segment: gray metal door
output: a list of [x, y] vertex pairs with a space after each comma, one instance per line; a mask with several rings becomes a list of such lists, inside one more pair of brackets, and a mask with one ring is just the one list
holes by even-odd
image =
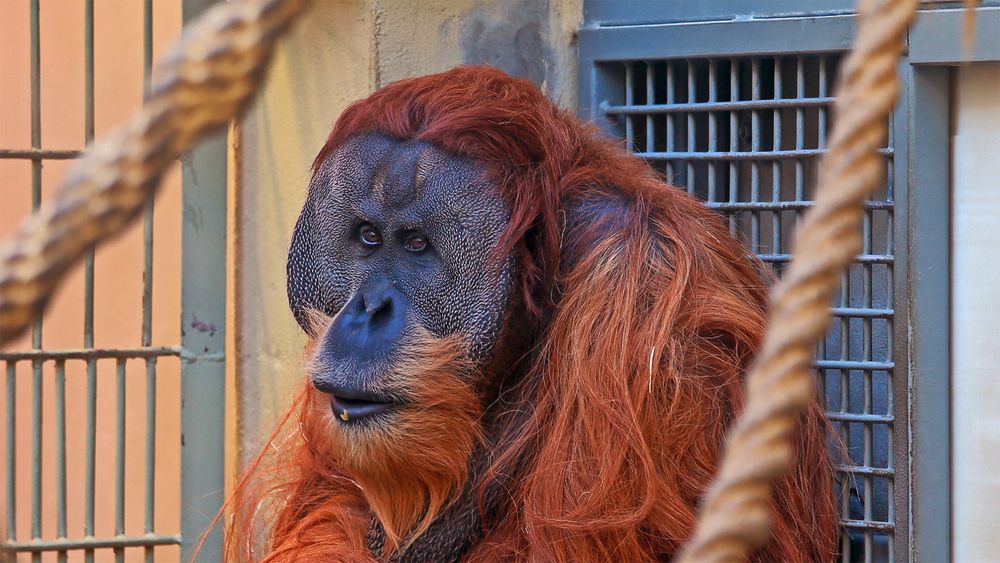
[[[585, 21], [580, 33], [580, 113], [624, 140], [631, 151], [645, 159], [670, 182], [696, 195], [728, 218], [731, 230], [780, 275], [790, 256], [790, 243], [799, 217], [809, 206], [818, 163], [832, 122], [829, 113], [839, 65], [854, 36], [853, 1], [649, 2], [587, 0], [584, 5]], [[867, 202], [863, 225], [864, 249], [851, 267], [831, 308], [834, 317], [826, 338], [817, 344], [816, 370], [830, 419], [846, 450], [837, 466], [841, 512], [841, 556], [843, 561], [907, 560], [917, 544], [925, 561], [947, 560], [949, 551], [947, 333], [947, 236], [927, 241], [913, 235], [912, 222], [920, 219], [923, 233], [947, 233], [947, 99], [912, 99], [913, 93], [936, 91], [940, 83], [914, 85], [923, 75], [907, 61], [903, 64], [905, 91], [881, 153], [886, 157], [887, 181]], [[944, 120], [944, 147], [932, 140], [923, 147], [932, 178], [945, 180], [916, 202], [908, 197], [913, 164], [907, 157], [914, 128], [913, 120]], [[914, 492], [909, 483], [917, 478], [940, 480], [931, 490]], [[913, 282], [914, 259], [937, 273]], [[910, 311], [911, 295], [922, 294], [920, 311]], [[917, 431], [913, 412], [921, 408]], [[916, 372], [929, 375], [914, 384]]]

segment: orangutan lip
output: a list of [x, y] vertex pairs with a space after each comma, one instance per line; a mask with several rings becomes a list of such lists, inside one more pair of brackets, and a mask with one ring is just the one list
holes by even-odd
[[392, 402], [379, 401], [344, 397], [335, 395], [331, 395], [331, 407], [336, 418], [343, 423], [353, 423], [368, 420], [376, 416], [387, 412], [393, 409], [397, 405]]

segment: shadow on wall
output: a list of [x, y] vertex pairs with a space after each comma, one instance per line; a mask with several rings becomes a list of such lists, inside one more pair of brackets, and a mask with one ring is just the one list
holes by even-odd
[[463, 62], [469, 64], [486, 64], [497, 67], [513, 75], [527, 79], [544, 88], [547, 83], [559, 83], [559, 67], [550, 67], [553, 57], [553, 51], [549, 45], [543, 25], [549, 18], [549, 0], [519, 0], [499, 5], [494, 4], [474, 9], [462, 23], [459, 42]]

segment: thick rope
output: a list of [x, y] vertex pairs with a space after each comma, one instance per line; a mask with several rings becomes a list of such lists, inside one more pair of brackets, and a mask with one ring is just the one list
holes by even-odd
[[16, 233], [0, 248], [0, 347], [20, 335], [39, 314], [62, 277], [92, 246], [120, 232], [136, 217], [153, 194], [167, 168], [201, 137], [226, 125], [243, 111], [260, 84], [277, 40], [307, 5], [300, 0], [259, 0], [223, 3], [213, 8], [187, 29], [158, 66], [146, 104], [127, 123], [96, 142], [75, 165], [61, 185], [57, 196], [22, 223]]
[[820, 163], [815, 203], [797, 230], [793, 262], [772, 293], [769, 326], [763, 347], [749, 375], [746, 406], [730, 435], [718, 475], [705, 500], [694, 537], [679, 556], [682, 563], [701, 562], [743, 561], [769, 540], [769, 510], [773, 483], [787, 471], [792, 458], [793, 433], [810, 400], [814, 386], [810, 369], [816, 341], [823, 336], [829, 321], [829, 302], [838, 283], [862, 245], [858, 227], [863, 216], [863, 201], [882, 183], [887, 163], [876, 151], [886, 138], [888, 120], [899, 89], [897, 69], [907, 30], [915, 15], [918, 0], [860, 0], [858, 8], [858, 30], [854, 48], [844, 61], [834, 111], [837, 118], [828, 149]]

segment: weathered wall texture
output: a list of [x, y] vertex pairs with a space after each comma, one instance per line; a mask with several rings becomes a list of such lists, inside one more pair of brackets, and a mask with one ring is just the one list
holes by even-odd
[[403, 78], [440, 71], [464, 63], [487, 63], [535, 81], [561, 106], [575, 108], [577, 75], [575, 35], [582, 15], [582, 0], [344, 0], [318, 2], [292, 37], [277, 53], [268, 83], [242, 125], [238, 139], [234, 227], [235, 301], [234, 311], [235, 361], [229, 363], [236, 372], [238, 444], [241, 459], [253, 454], [290, 397], [301, 376], [303, 337], [286, 306], [284, 261], [292, 228], [307, 188], [309, 166], [339, 112], [349, 102], [367, 95], [379, 86]]

